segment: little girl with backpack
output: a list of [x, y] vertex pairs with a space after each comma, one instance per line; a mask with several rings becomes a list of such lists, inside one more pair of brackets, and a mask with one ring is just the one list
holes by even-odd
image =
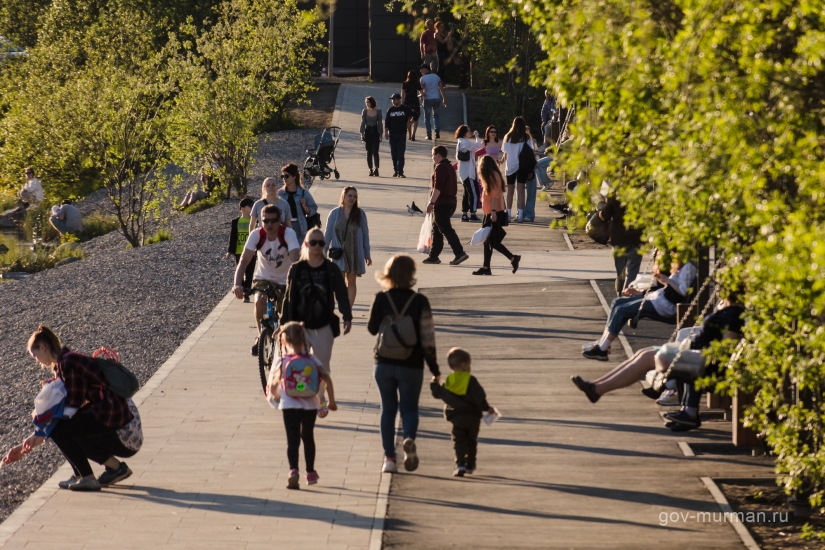
[[267, 388], [267, 399], [271, 405], [282, 411], [287, 439], [287, 455], [290, 469], [287, 489], [299, 489], [299, 447], [303, 441], [306, 466], [306, 480], [309, 485], [317, 483], [319, 476], [314, 468], [315, 454], [314, 428], [319, 405], [318, 394], [320, 381], [326, 384], [329, 399], [328, 408], [332, 411], [337, 410], [332, 382], [329, 375], [321, 371], [322, 363], [315, 357], [308, 354], [305, 332], [301, 323], [289, 322], [282, 326], [279, 338], [284, 352], [276, 361], [271, 370]]

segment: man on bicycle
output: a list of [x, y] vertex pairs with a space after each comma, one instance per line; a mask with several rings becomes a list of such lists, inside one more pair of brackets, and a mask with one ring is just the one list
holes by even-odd
[[[233, 292], [238, 300], [244, 297], [243, 278], [246, 267], [257, 253], [257, 261], [253, 279], [253, 288], [262, 289], [271, 284], [278, 287], [278, 301], [275, 308], [280, 312], [288, 272], [293, 263], [299, 259], [300, 247], [295, 231], [281, 224], [281, 212], [276, 204], [269, 204], [262, 209], [262, 226], [260, 230], [250, 233], [235, 272]], [[258, 292], [255, 303], [255, 321], [260, 334], [262, 318], [266, 312], [267, 296]], [[258, 352], [258, 339], [251, 349], [254, 357]]]

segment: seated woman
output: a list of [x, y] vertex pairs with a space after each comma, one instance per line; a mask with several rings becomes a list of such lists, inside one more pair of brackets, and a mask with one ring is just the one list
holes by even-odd
[[[661, 346], [653, 346], [641, 350], [609, 372], [593, 382], [585, 380], [578, 375], [570, 377], [574, 384], [594, 403], [607, 393], [629, 386], [643, 378], [647, 372], [655, 368], [654, 357]], [[742, 316], [744, 309], [738, 302], [738, 296], [731, 293], [722, 301], [722, 307], [704, 319], [703, 324], [690, 336], [691, 342], [690, 349], [705, 349], [714, 341], [731, 338], [739, 338], [744, 323]], [[688, 420], [692, 419], [698, 428], [698, 397], [693, 397], [688, 404], [683, 415], [672, 418], [682, 412], [672, 414], [669, 420], [674, 423], [691, 424]], [[685, 419], [686, 414], [689, 418]]]
[[582, 354], [585, 358], [604, 361], [608, 360], [609, 347], [628, 320], [635, 318], [641, 306], [643, 314], [652, 315], [667, 319], [676, 319], [676, 304], [681, 303], [687, 295], [688, 290], [695, 280], [697, 269], [692, 263], [682, 263], [676, 260], [671, 264], [671, 276], [664, 275], [656, 268], [654, 275], [656, 281], [663, 285], [660, 289], [649, 292], [645, 299], [643, 292], [633, 288], [629, 288], [622, 292], [623, 296], [613, 300], [603, 336], [599, 341], [585, 347]]

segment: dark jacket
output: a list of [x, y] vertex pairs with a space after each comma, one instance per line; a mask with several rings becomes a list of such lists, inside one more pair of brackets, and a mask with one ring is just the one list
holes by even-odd
[[625, 227], [623, 219], [626, 211], [626, 207], [613, 197], [607, 199], [605, 207], [601, 210], [602, 219], [610, 223], [610, 244], [615, 247], [624, 248], [638, 248], [641, 244], [641, 239], [642, 231], [637, 229], [630, 230]]
[[[423, 370], [425, 359], [432, 374], [436, 376], [440, 375], [436, 356], [434, 324], [430, 304], [425, 295], [419, 293], [405, 313], [413, 319], [418, 339], [416, 345], [408, 359], [401, 360], [382, 357], [375, 351], [375, 364], [388, 364], [404, 366]], [[387, 300], [392, 299], [399, 313], [414, 292], [415, 291], [402, 289], [393, 289], [387, 292], [378, 292], [372, 304], [367, 328], [371, 335], [377, 335], [382, 321], [386, 317], [394, 314]]]
[[[238, 228], [240, 217], [236, 217], [231, 222], [231, 228], [228, 249], [228, 253], [233, 254], [233, 255], [237, 254], [237, 248], [239, 237]], [[243, 237], [243, 243], [244, 245], [248, 237], [248, 220], [247, 222], [247, 230]]]
[[416, 115], [409, 106], [401, 104], [397, 107], [393, 106], [387, 109], [385, 120], [385, 125], [386, 131], [390, 134], [406, 136], [408, 120]]
[[725, 332], [733, 332], [741, 334], [743, 332], [744, 320], [742, 316], [745, 310], [742, 306], [736, 305], [731, 306], [721, 309], [706, 317], [701, 326], [701, 331], [691, 338], [691, 344], [690, 348], [696, 350], [704, 349], [710, 346], [713, 342], [722, 340]]
[[474, 376], [470, 375], [465, 395], [459, 395], [450, 390], [450, 378], [457, 373], [454, 373], [447, 377], [444, 387], [434, 380], [431, 384], [432, 395], [436, 398], [445, 401], [444, 413], [447, 420], [459, 415], [470, 415], [481, 418], [484, 412], [491, 408], [487, 402], [484, 390], [478, 381]]
[[[315, 329], [324, 327], [330, 322], [312, 327], [304, 313], [295, 306], [299, 303], [299, 295], [300, 289], [299, 278], [309, 276], [311, 268], [307, 261], [303, 260], [293, 264], [288, 272], [286, 290], [280, 318], [281, 325], [291, 321], [305, 322], [306, 328]], [[326, 300], [327, 310], [323, 318], [331, 320], [334, 310], [336, 298], [344, 321], [352, 321], [352, 314], [345, 282], [340, 270], [335, 264], [325, 258], [324, 262], [327, 272], [326, 279], [327, 293]]]
[[457, 204], [457, 175], [448, 159], [443, 159], [434, 169], [431, 180], [432, 188], [440, 190], [440, 194], [434, 205], [451, 204]]

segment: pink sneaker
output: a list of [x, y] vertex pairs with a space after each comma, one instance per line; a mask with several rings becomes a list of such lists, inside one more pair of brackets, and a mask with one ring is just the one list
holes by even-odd
[[289, 475], [287, 487], [289, 489], [299, 489], [299, 471], [296, 469], [291, 469]]
[[307, 484], [310, 485], [318, 483], [319, 475], [317, 472], [313, 471], [311, 472], [307, 472], [306, 476]]

